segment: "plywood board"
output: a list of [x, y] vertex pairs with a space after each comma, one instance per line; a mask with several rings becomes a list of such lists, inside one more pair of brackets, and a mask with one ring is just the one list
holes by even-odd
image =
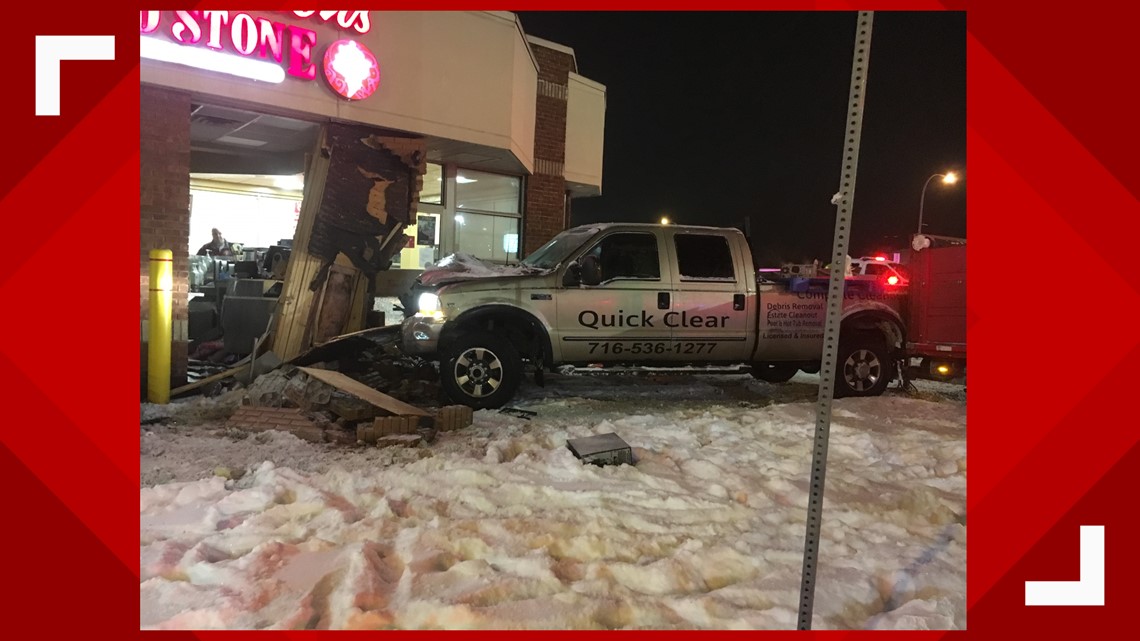
[[292, 359], [308, 347], [305, 342], [313, 300], [313, 293], [309, 287], [322, 262], [307, 252], [314, 222], [322, 200], [330, 162], [329, 152], [326, 148], [327, 130], [323, 129], [306, 173], [305, 185], [300, 216], [277, 310], [277, 329], [274, 333], [273, 350], [285, 361]]
[[339, 372], [305, 367], [299, 367], [300, 370], [319, 380], [370, 403], [395, 415], [412, 416], [430, 416], [428, 412], [420, 408], [410, 405], [383, 393], [373, 389]]

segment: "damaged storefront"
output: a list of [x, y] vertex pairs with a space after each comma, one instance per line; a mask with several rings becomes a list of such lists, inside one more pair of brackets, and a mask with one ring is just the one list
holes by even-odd
[[418, 274], [452, 254], [464, 254], [493, 265], [511, 265], [569, 225], [570, 199], [600, 195], [605, 88], [579, 74], [574, 52], [567, 47], [528, 36], [510, 12], [219, 11], [141, 11], [140, 304], [143, 381], [147, 372], [149, 251], [164, 248], [173, 252], [171, 384], [175, 389], [217, 378], [268, 353], [279, 361], [292, 362], [344, 335], [399, 324], [406, 295]]

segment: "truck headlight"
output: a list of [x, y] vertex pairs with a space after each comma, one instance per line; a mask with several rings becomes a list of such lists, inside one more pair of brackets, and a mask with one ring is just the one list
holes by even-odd
[[420, 295], [418, 300], [419, 314], [425, 316], [437, 316], [440, 312], [440, 304], [438, 296], [433, 293], [425, 292]]

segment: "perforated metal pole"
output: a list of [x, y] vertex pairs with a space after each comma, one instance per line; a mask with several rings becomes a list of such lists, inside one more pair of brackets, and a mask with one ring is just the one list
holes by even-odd
[[844, 149], [844, 159], [839, 191], [833, 200], [837, 207], [821, 367], [816, 426], [812, 459], [801, 588], [799, 630], [811, 630], [815, 582], [818, 570], [818, 554], [833, 393], [839, 364], [837, 359], [846, 270], [846, 263], [851, 225], [871, 39], [873, 12], [858, 12]]

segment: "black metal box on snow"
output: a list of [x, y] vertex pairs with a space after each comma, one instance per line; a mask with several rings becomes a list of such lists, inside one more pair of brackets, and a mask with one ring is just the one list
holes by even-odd
[[597, 465], [618, 464], [634, 464], [631, 447], [615, 433], [609, 433], [575, 439], [568, 439], [567, 446], [575, 456], [584, 462]]

